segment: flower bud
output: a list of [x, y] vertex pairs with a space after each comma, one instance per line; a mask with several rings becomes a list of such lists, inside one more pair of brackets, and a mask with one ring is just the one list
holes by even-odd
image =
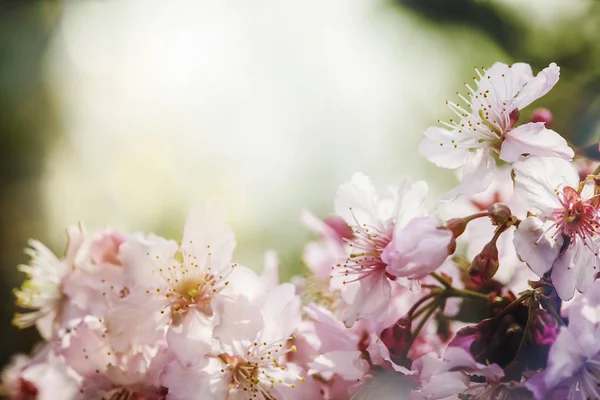
[[340, 239], [351, 239], [354, 235], [352, 230], [342, 218], [337, 216], [330, 216], [324, 220], [324, 223], [334, 230], [337, 235], [338, 235]]
[[548, 346], [552, 345], [558, 336], [559, 326], [557, 320], [548, 312], [542, 309], [536, 309], [532, 320], [530, 334], [531, 332], [532, 343], [537, 346]]
[[383, 330], [380, 335], [381, 340], [388, 349], [393, 360], [394, 359], [403, 357], [408, 349], [411, 338], [411, 319], [407, 317], [402, 317], [395, 324]]
[[504, 204], [500, 203], [496, 203], [488, 207], [489, 216], [491, 219], [493, 224], [498, 226], [508, 223], [512, 218], [512, 214], [510, 208]]
[[485, 245], [483, 249], [473, 260], [468, 270], [468, 272], [474, 282], [480, 284], [484, 281], [492, 278], [495, 274], [499, 267], [498, 250], [495, 241], [491, 241]]
[[455, 238], [459, 237], [465, 230], [469, 221], [465, 218], [454, 218], [449, 220], [446, 224], [447, 228], [451, 231], [454, 237]]
[[530, 122], [536, 123], [537, 122], [543, 122], [546, 128], [550, 128], [551, 125], [553, 120], [553, 116], [551, 112], [547, 109], [543, 108], [538, 108], [533, 111], [533, 112], [530, 119]]

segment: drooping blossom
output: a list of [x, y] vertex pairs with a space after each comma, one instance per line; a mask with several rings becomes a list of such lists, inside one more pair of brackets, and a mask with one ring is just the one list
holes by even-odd
[[306, 378], [301, 376], [299, 367], [288, 361], [288, 355], [296, 351], [296, 347], [289, 342], [294, 340], [294, 333], [301, 320], [300, 301], [292, 285], [282, 284], [269, 291], [266, 295], [251, 301], [242, 295], [235, 301], [224, 299], [218, 306], [222, 316], [214, 331], [215, 345], [200, 362], [192, 364], [176, 361], [168, 366], [162, 376], [162, 382], [169, 390], [168, 399], [177, 400], [197, 399], [218, 400], [226, 398], [245, 399], [296, 399], [308, 398], [302, 388]]
[[574, 153], [565, 140], [557, 133], [545, 127], [544, 122], [533, 122], [515, 126], [521, 110], [545, 94], [557, 83], [559, 76], [559, 67], [553, 63], [534, 77], [530, 65], [523, 63], [517, 63], [510, 65], [498, 62], [488, 69], [480, 71], [476, 69], [475, 88], [466, 85], [468, 90], [467, 97], [459, 95], [465, 106], [450, 102], [446, 102], [459, 119], [444, 123], [445, 127], [432, 127], [425, 131], [425, 137], [420, 146], [420, 152], [432, 162], [443, 168], [462, 168], [462, 182], [448, 197], [452, 198], [459, 194], [474, 194], [486, 189], [490, 184], [495, 163], [491, 152], [497, 153], [500, 159], [510, 163], [517, 161], [524, 154], [536, 156], [551, 156], [571, 159]]
[[574, 303], [568, 309], [567, 314], [569, 323], [567, 327], [561, 327], [558, 336], [550, 349], [546, 369], [529, 380], [526, 385], [535, 395], [536, 400], [551, 399], [587, 400], [600, 398], [600, 334], [600, 282], [595, 282], [583, 295], [575, 298]]
[[[389, 303], [392, 284], [401, 284], [411, 287], [418, 286], [418, 281], [438, 267], [452, 250], [453, 237], [450, 231], [439, 226], [439, 221], [425, 217], [426, 211], [423, 203], [428, 190], [427, 183], [420, 181], [414, 183], [406, 181], [398, 188], [392, 189], [390, 198], [379, 198], [369, 178], [361, 174], [355, 174], [350, 182], [343, 184], [338, 191], [335, 203], [336, 214], [343, 218], [353, 231], [352, 239], [347, 239], [348, 252], [345, 261], [334, 266], [332, 276], [343, 275], [345, 287], [342, 296], [350, 306], [343, 321], [350, 327], [358, 318], [379, 319]], [[415, 229], [421, 233], [417, 241]]]
[[26, 308], [34, 311], [23, 313], [17, 313], [13, 320], [13, 324], [20, 328], [36, 325], [41, 335], [48, 340], [57, 329], [59, 321], [62, 317], [62, 309], [65, 302], [65, 296], [62, 290], [62, 284], [65, 279], [75, 268], [79, 251], [84, 239], [82, 228], [78, 226], [67, 229], [67, 245], [64, 259], [59, 259], [45, 246], [37, 240], [29, 240], [30, 247], [24, 251], [31, 257], [30, 264], [19, 266], [19, 270], [26, 274], [27, 278], [20, 289], [14, 291], [17, 307]]
[[550, 273], [554, 287], [561, 298], [566, 301], [572, 298], [575, 290], [583, 291], [587, 285], [595, 280], [600, 262], [599, 255], [600, 223], [599, 200], [594, 179], [587, 179], [581, 182], [577, 171], [571, 162], [557, 158], [539, 157], [515, 163], [514, 168], [515, 191], [517, 196], [532, 215], [526, 218], [519, 226], [515, 234], [514, 243], [517, 254], [539, 276]]
[[120, 256], [127, 282], [127, 293], [112, 309], [107, 318], [107, 327], [111, 334], [115, 348], [121, 351], [132, 344], [152, 344], [166, 335], [172, 350], [190, 358], [201, 357], [205, 347], [210, 346], [214, 316], [213, 301], [222, 296], [235, 296], [243, 290], [248, 297], [260, 291], [261, 286], [258, 276], [250, 270], [231, 262], [232, 253], [236, 243], [232, 232], [225, 222], [225, 210], [217, 199], [209, 199], [202, 202], [191, 211], [186, 222], [181, 245], [155, 236], [132, 238], [121, 245]]

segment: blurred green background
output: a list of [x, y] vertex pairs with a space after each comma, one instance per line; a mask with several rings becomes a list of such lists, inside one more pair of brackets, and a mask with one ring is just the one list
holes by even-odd
[[[425, 128], [451, 115], [445, 105], [473, 74], [473, 66], [489, 66], [495, 61], [532, 63], [535, 73], [553, 61], [561, 66], [561, 81], [550, 94], [536, 104], [554, 111], [554, 128], [578, 146], [598, 141], [600, 111], [600, 2], [591, 0], [482, 1], [468, 0], [345, 0], [281, 2], [277, 0], [261, 0], [243, 5], [207, 1], [108, 0], [98, 1], [74, 0], [70, 1], [0, 1], [0, 210], [1, 214], [0, 279], [0, 366], [7, 362], [11, 354], [28, 351], [37, 338], [34, 329], [19, 332], [9, 324], [15, 309], [11, 290], [23, 280], [15, 266], [27, 261], [22, 250], [28, 238], [38, 238], [61, 255], [67, 226], [82, 220], [90, 231], [109, 226], [131, 231], [154, 232], [178, 239], [187, 209], [199, 196], [220, 196], [227, 202], [238, 239], [237, 260], [260, 270], [264, 251], [274, 248], [280, 255], [284, 278], [302, 271], [301, 250], [309, 236], [298, 220], [304, 207], [324, 217], [331, 212], [336, 187], [358, 170], [369, 174], [381, 187], [407, 175], [431, 181], [434, 197], [453, 186], [453, 173], [437, 170], [415, 151]], [[532, 108], [520, 114], [525, 120]]]

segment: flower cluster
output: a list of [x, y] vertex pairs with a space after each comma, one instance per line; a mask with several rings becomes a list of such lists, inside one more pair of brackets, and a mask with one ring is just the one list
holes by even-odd
[[81, 226], [69, 229], [66, 254], [60, 259], [42, 244], [32, 240], [26, 252], [32, 260], [19, 268], [29, 278], [15, 294], [20, 312], [13, 319], [17, 328], [36, 326], [44, 341], [29, 355], [17, 355], [0, 376], [4, 393], [11, 399], [158, 399], [181, 400], [210, 399], [409, 399], [600, 399], [600, 281], [600, 177], [593, 161], [578, 158], [561, 135], [550, 129], [552, 114], [547, 110], [535, 110], [528, 121], [518, 124], [522, 109], [551, 90], [559, 78], [559, 67], [552, 63], [535, 77], [528, 64], [498, 64], [476, 71], [474, 82], [460, 98], [463, 104], [447, 102], [457, 119], [427, 130], [419, 151], [437, 166], [459, 170], [460, 184], [433, 207], [427, 207], [428, 184], [406, 179], [381, 195], [368, 177], [359, 173], [340, 186], [334, 202], [334, 215], [322, 220], [305, 210], [301, 220], [316, 237], [303, 251], [306, 273], [281, 284], [276, 256], [268, 253], [262, 272], [235, 263], [233, 254], [236, 243], [221, 202], [207, 198], [191, 209], [180, 243], [157, 236], [107, 230], [86, 234]]

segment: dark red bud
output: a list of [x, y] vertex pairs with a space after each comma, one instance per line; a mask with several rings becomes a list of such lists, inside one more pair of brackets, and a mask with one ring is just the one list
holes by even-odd
[[447, 228], [451, 231], [454, 237], [455, 238], [459, 237], [465, 230], [467, 226], [468, 222], [468, 220], [464, 218], [454, 218], [449, 220], [446, 224]]
[[493, 241], [486, 244], [483, 249], [473, 260], [468, 270], [468, 272], [473, 282], [479, 284], [493, 277], [499, 268], [498, 251], [497, 247], [494, 241]]
[[552, 124], [553, 118], [553, 117], [552, 113], [548, 110], [544, 108], [537, 108], [532, 113], [530, 121], [535, 123], [538, 122], [542, 122], [544, 123], [546, 128], [550, 128]]
[[387, 328], [382, 331], [380, 337], [382, 341], [389, 350], [392, 357], [393, 358], [403, 357], [408, 348], [411, 338], [411, 319], [404, 317], [398, 320], [395, 324]]
[[510, 208], [504, 204], [500, 203], [496, 203], [488, 207], [488, 211], [493, 224], [498, 226], [508, 223], [512, 218], [512, 214]]

